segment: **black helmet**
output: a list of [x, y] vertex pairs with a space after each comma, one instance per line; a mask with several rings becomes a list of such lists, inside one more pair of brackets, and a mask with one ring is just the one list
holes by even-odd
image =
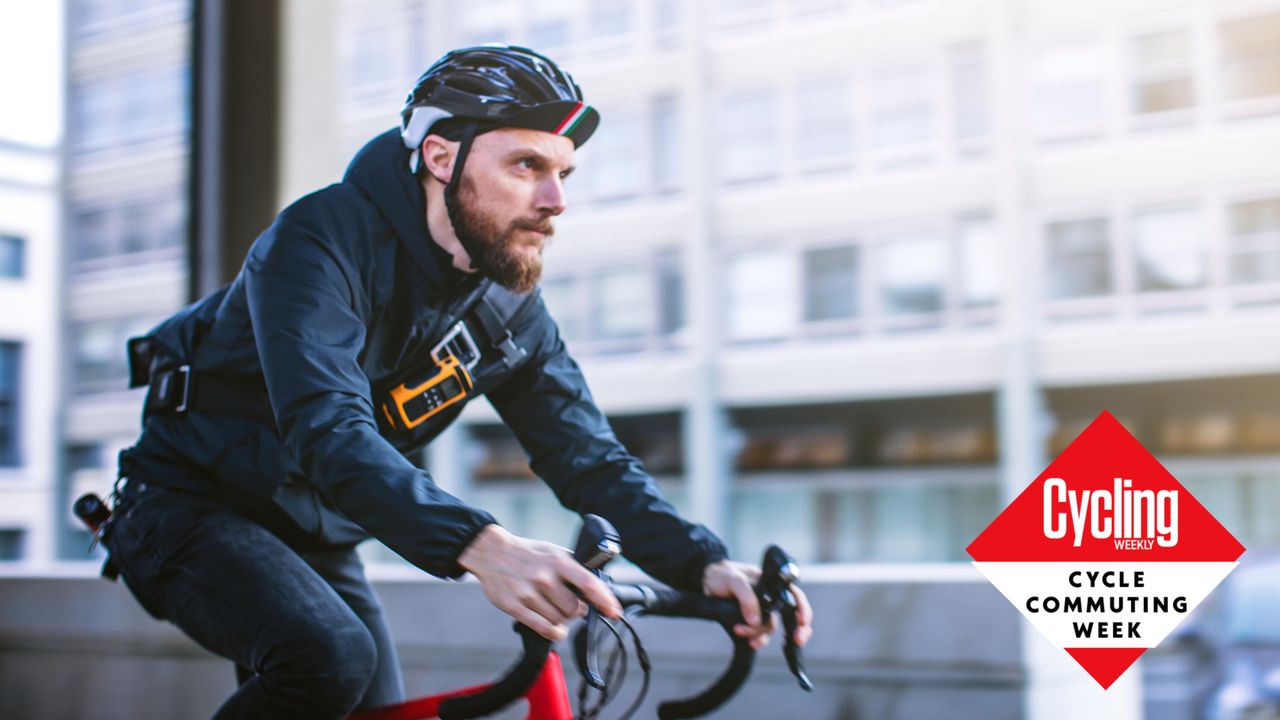
[[545, 56], [524, 47], [501, 45], [482, 45], [449, 51], [422, 74], [409, 94], [401, 114], [401, 133], [405, 146], [413, 152], [410, 169], [416, 171], [418, 148], [432, 128], [453, 139], [502, 127], [515, 127], [541, 130], [569, 137], [578, 148], [591, 136], [600, 121], [598, 112], [584, 102], [581, 91], [570, 75]]

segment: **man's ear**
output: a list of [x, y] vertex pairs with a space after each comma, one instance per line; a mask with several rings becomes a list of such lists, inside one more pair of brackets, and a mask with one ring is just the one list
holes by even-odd
[[446, 185], [452, 180], [453, 160], [459, 144], [457, 141], [450, 141], [438, 135], [428, 134], [423, 140], [420, 151], [422, 164], [425, 169], [433, 178]]

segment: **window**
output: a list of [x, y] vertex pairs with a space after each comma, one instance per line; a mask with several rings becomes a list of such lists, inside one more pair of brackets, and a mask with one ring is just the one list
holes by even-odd
[[722, 101], [720, 109], [720, 171], [722, 180], [730, 183], [768, 178], [777, 172], [777, 150], [779, 139], [778, 111], [775, 93], [768, 91], [757, 91], [727, 97]]
[[1167, 208], [1140, 212], [1133, 218], [1134, 248], [1138, 278], [1137, 288], [1142, 291], [1180, 290], [1203, 287], [1207, 280], [1206, 251], [1196, 211], [1188, 208]]
[[792, 256], [780, 250], [766, 250], [745, 253], [730, 259], [728, 266], [728, 334], [732, 340], [755, 340], [775, 338], [787, 335], [792, 329], [799, 310], [797, 280]]
[[72, 333], [73, 357], [73, 381], [77, 391], [85, 392], [126, 390], [128, 383], [128, 372], [126, 346], [128, 338], [144, 334], [155, 324], [151, 320], [125, 319], [84, 323], [75, 328]]
[[1218, 39], [1222, 54], [1222, 86], [1223, 98], [1228, 101], [1241, 101], [1280, 96], [1280, 13], [1243, 18], [1219, 23]]
[[0, 277], [19, 278], [25, 274], [25, 244], [23, 238], [15, 235], [0, 235]]
[[657, 304], [651, 275], [643, 268], [626, 268], [599, 273], [594, 279], [595, 285], [593, 328], [595, 338], [603, 340], [618, 340], [643, 338], [648, 335], [653, 324]]
[[805, 293], [804, 320], [809, 321], [823, 321], [849, 319], [857, 315], [858, 264], [858, 249], [851, 246], [838, 247], [811, 249], [804, 253]]
[[964, 49], [953, 54], [951, 69], [952, 88], [955, 117], [955, 135], [961, 146], [986, 137], [990, 133], [988, 114], [988, 97], [985, 74], [986, 70], [981, 51], [977, 49]]
[[634, 197], [640, 193], [644, 178], [642, 174], [643, 162], [642, 149], [644, 145], [643, 114], [633, 112], [609, 114], [609, 120], [593, 138], [590, 161], [591, 165], [590, 186], [593, 200], [613, 200]]
[[578, 284], [573, 277], [563, 277], [546, 280], [540, 283], [541, 294], [549, 312], [559, 327], [562, 338], [567, 342], [583, 337], [582, 303], [578, 299]]
[[717, 0], [714, 11], [719, 24], [724, 27], [737, 26], [766, 20], [772, 12], [772, 0]]
[[631, 32], [634, 24], [633, 17], [633, 0], [588, 0], [588, 34], [592, 39], [614, 38]]
[[1229, 207], [1230, 229], [1230, 281], [1234, 284], [1273, 283], [1280, 282], [1280, 196], [1236, 203]]
[[563, 0], [554, 1], [544, 0], [541, 2], [533, 3], [528, 7], [531, 14], [529, 22], [529, 46], [547, 54], [552, 54], [563, 50], [571, 44], [571, 5]]
[[345, 74], [344, 91], [350, 97], [359, 97], [365, 95], [373, 95], [381, 88], [400, 79], [397, 54], [397, 43], [392, 40], [397, 33], [397, 26], [387, 22], [373, 22], [363, 21], [343, 31], [345, 55], [344, 60]]
[[1033, 88], [1033, 110], [1036, 126], [1042, 135], [1049, 136], [1090, 133], [1099, 131], [1104, 114], [1104, 76], [1106, 69], [1106, 56], [1101, 46], [1088, 45], [1058, 49], [1044, 52], [1037, 57], [1032, 68]]
[[885, 71], [872, 82], [872, 138], [876, 148], [898, 148], [922, 145], [932, 140], [932, 91], [930, 74], [925, 66], [908, 66]]
[[947, 270], [947, 248], [941, 237], [928, 234], [902, 236], [884, 243], [879, 250], [880, 302], [885, 315], [904, 315], [936, 313], [943, 309], [945, 297], [944, 287]]
[[143, 143], [180, 138], [187, 126], [186, 69], [173, 68], [168, 70], [152, 70], [98, 79], [76, 87], [73, 98], [74, 122], [73, 139], [78, 149], [86, 150], [126, 144]]
[[473, 0], [459, 4], [462, 45], [472, 45], [496, 42], [504, 42], [509, 40], [510, 26], [510, 19], [519, 16], [519, 9], [513, 0]]
[[845, 169], [851, 165], [854, 151], [853, 122], [851, 103], [852, 94], [848, 80], [843, 78], [829, 78], [807, 82], [799, 87], [797, 94], [796, 150], [798, 163], [805, 170]]
[[684, 276], [677, 256], [673, 256], [660, 262], [658, 269], [659, 332], [662, 336], [670, 338], [681, 332], [685, 326], [684, 301]]
[[681, 19], [681, 4], [679, 0], [656, 0], [653, 8], [656, 40], [661, 45], [673, 45], [678, 38]]
[[1183, 30], [1170, 30], [1137, 36], [1133, 40], [1131, 49], [1133, 73], [1132, 104], [1134, 113], [1145, 114], [1166, 112], [1189, 108], [1195, 104], [1195, 94], [1191, 63], [1191, 44], [1189, 31]]
[[0, 561], [11, 562], [22, 560], [25, 553], [25, 531], [21, 529], [0, 529]]
[[656, 191], [663, 193], [678, 191], [681, 187], [683, 180], [684, 152], [680, 113], [677, 98], [667, 96], [655, 99], [652, 106], [652, 120], [651, 133], [654, 183]]
[[17, 466], [20, 462], [19, 442], [20, 412], [20, 390], [21, 386], [20, 365], [21, 346], [17, 343], [9, 342], [0, 342], [0, 466]]
[[1064, 299], [1103, 295], [1113, 292], [1113, 280], [1111, 268], [1108, 220], [1099, 218], [1052, 222], [1046, 228], [1046, 273], [1048, 281], [1048, 294], [1051, 299]]
[[185, 229], [184, 205], [180, 198], [173, 196], [141, 199], [128, 204], [81, 208], [76, 210], [73, 217], [73, 254], [77, 261], [91, 261], [109, 257], [148, 252], [179, 250], [183, 246]]
[[958, 229], [961, 275], [961, 301], [965, 308], [993, 307], [999, 303], [1003, 286], [1003, 256], [998, 235], [991, 219], [986, 216], [970, 216], [959, 219]]

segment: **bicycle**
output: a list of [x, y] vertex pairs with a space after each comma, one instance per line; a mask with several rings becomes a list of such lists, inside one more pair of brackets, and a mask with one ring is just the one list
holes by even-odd
[[[523, 644], [520, 658], [496, 681], [437, 694], [352, 714], [347, 720], [459, 720], [493, 714], [524, 698], [530, 704], [526, 720], [595, 720], [624, 680], [627, 657], [620, 630], [590, 606], [587, 615], [573, 637], [574, 661], [583, 681], [578, 694], [580, 713], [574, 714], [561, 660], [551, 642], [518, 622], [513, 625]], [[658, 717], [665, 720], [700, 717], [714, 711], [730, 699], [748, 679], [756, 656], [748, 641], [734, 634], [732, 628], [743, 621], [737, 601], [670, 589], [646, 583], [617, 583], [602, 570], [622, 550], [617, 532], [604, 518], [586, 514], [575, 547], [574, 557], [607, 583], [625, 612], [618, 622], [630, 633], [637, 659], [644, 674], [640, 693], [621, 718], [630, 718], [642, 703], [649, 686], [651, 663], [630, 619], [645, 615], [717, 621], [733, 641], [734, 654], [727, 668], [714, 683], [692, 698], [662, 702], [658, 708]], [[785, 638], [784, 653], [789, 669], [804, 691], [814, 689], [805, 669], [802, 652], [794, 641], [798, 606], [790, 587], [798, 580], [798, 567], [786, 552], [774, 544], [765, 551], [757, 593], [763, 618], [780, 611]], [[97, 538], [111, 513], [98, 497], [86, 495], [75, 502], [74, 511]], [[606, 632], [613, 635], [618, 643], [603, 668], [600, 663], [599, 645]], [[600, 694], [595, 707], [587, 707], [588, 687]]]

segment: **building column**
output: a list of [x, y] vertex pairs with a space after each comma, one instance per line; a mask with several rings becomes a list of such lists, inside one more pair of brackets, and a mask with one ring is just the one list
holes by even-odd
[[709, 23], [707, 3], [688, 4], [689, 22], [683, 42], [687, 59], [679, 94], [685, 109], [682, 125], [686, 160], [685, 177], [689, 203], [689, 233], [684, 269], [685, 296], [688, 300], [687, 319], [690, 329], [690, 356], [693, 361], [693, 389], [684, 408], [683, 438], [692, 517], [725, 538], [730, 529], [731, 473], [727, 444], [727, 419], [719, 394], [718, 377], [720, 280], [715, 239], [713, 198], [709, 187], [711, 155], [708, 149], [715, 146], [708, 107], [708, 51]]
[[[996, 417], [1000, 457], [1002, 508], [1037, 478], [1049, 461], [1044, 450], [1053, 422], [1036, 370], [1036, 328], [1042, 323], [1039, 314], [1041, 284], [1034, 281], [1044, 263], [1038, 248], [1040, 235], [1036, 217], [1028, 212], [1029, 161], [1037, 151], [1024, 110], [1025, 70], [1030, 60], [1024, 50], [1027, 35], [1022, 17], [1026, 7], [1018, 0], [991, 3], [988, 32], [990, 43], [987, 59], [992, 90], [993, 135], [998, 176], [995, 207], [1004, 248], [1006, 290], [1003, 321], [1006, 342], [1003, 354], [1001, 379], [996, 396]], [[1057, 720], [1064, 717], [1103, 717], [1113, 720], [1139, 720], [1142, 716], [1142, 691], [1139, 670], [1133, 669], [1105, 691], [1062, 649], [1054, 647], [1033, 625], [1022, 620], [1022, 661], [1025, 669], [1024, 716], [1028, 720]]]

